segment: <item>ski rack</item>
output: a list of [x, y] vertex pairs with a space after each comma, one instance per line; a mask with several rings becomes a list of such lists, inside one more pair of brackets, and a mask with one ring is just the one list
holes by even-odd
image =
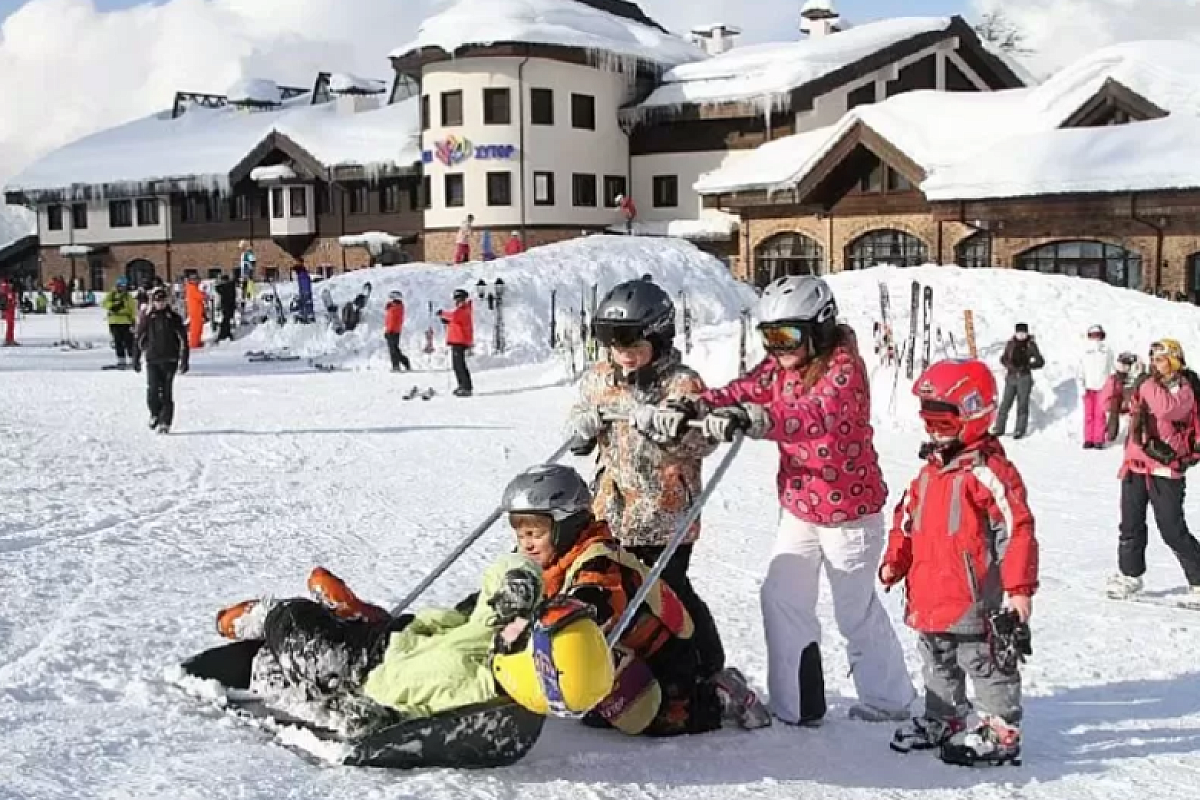
[[[398, 616], [404, 611], [457, 561], [467, 549], [483, 536], [500, 517], [504, 513], [502, 504], [498, 504], [478, 526], [463, 538], [450, 554], [441, 562], [390, 611], [393, 617]], [[571, 442], [569, 438], [543, 463], [555, 463], [567, 452]]]

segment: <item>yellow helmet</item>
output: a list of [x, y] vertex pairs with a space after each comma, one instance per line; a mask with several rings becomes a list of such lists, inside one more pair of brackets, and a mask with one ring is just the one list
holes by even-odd
[[1160, 339], [1152, 344], [1150, 352], [1151, 358], [1158, 356], [1163, 356], [1167, 358], [1173, 372], [1177, 372], [1183, 369], [1186, 363], [1183, 349], [1181, 344], [1177, 340], [1171, 339]]
[[573, 716], [585, 714], [612, 692], [615, 678], [612, 660], [602, 631], [594, 619], [594, 611], [590, 606], [574, 599], [556, 598], [540, 609], [524, 648], [512, 654], [497, 653], [492, 660], [493, 676], [513, 700], [534, 713]]

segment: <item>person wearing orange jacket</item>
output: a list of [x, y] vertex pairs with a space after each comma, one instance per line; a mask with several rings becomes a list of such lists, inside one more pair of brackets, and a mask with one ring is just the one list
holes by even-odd
[[402, 365], [405, 371], [412, 371], [411, 362], [402, 352], [400, 346], [400, 340], [405, 318], [405, 309], [402, 292], [397, 289], [389, 293], [389, 301], [385, 310], [385, 337], [390, 355], [392, 372], [400, 372]]
[[458, 386], [453, 393], [455, 397], [470, 397], [473, 393], [472, 379], [466, 363], [467, 350], [473, 346], [473, 305], [466, 290], [458, 289], [453, 292], [454, 310], [438, 311], [438, 317], [446, 327], [446, 341], [451, 351], [452, 364]]
[[188, 279], [185, 290], [185, 302], [187, 314], [188, 333], [189, 339], [188, 344], [190, 349], [200, 349], [203, 345], [202, 339], [205, 317], [205, 297], [199, 283], [199, 276], [193, 273]]

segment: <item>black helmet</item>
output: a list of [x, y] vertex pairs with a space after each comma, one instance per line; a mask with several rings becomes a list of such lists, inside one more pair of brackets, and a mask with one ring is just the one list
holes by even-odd
[[467, 300], [469, 297], [469, 293], [464, 289], [455, 289], [452, 296], [455, 301], [463, 300]]
[[642, 340], [649, 341], [654, 347], [655, 360], [668, 353], [675, 337], [675, 306], [669, 294], [657, 285], [642, 278], [617, 285], [604, 298], [597, 308], [592, 325], [594, 337], [604, 346], [628, 346]]
[[552, 543], [556, 551], [560, 554], [570, 549], [593, 520], [591, 509], [592, 493], [584, 479], [572, 467], [556, 464], [545, 464], [530, 468], [513, 479], [504, 490], [502, 507], [506, 513], [546, 515], [553, 520]]

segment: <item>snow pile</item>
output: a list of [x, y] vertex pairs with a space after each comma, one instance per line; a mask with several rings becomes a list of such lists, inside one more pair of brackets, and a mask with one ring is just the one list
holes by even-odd
[[394, 247], [400, 244], [400, 237], [386, 232], [373, 231], [360, 234], [339, 236], [339, 244], [343, 247], [365, 247], [373, 254], [378, 255], [387, 247]]
[[1125, 125], [1061, 130], [1010, 137], [989, 148], [988, 159], [969, 159], [934, 171], [921, 187], [929, 200], [946, 200], [1015, 197], [1062, 193], [1127, 192], [1194, 188], [1200, 185], [1200, 117], [1173, 116], [1163, 119]]
[[243, 78], [238, 81], [226, 92], [227, 100], [234, 104], [246, 104], [279, 105], [283, 100], [282, 92], [277, 83], [271, 80], [255, 78]]
[[442, 12], [428, 18], [421, 24], [417, 39], [393, 51], [389, 57], [397, 58], [425, 48], [436, 48], [452, 54], [467, 46], [513, 42], [581, 48], [593, 53], [669, 66], [692, 62], [704, 57], [704, 53], [685, 40], [661, 29], [572, 0], [459, 0]]
[[257, 167], [251, 170], [250, 177], [252, 181], [257, 182], [283, 181], [296, 179], [297, 175], [293, 168], [287, 164], [279, 164], [277, 165]]
[[935, 17], [931, 18], [901, 18], [884, 20], [816, 39], [742, 47], [701, 62], [679, 66], [666, 73], [663, 84], [637, 107], [641, 110], [677, 106], [688, 103], [713, 103], [733, 101], [765, 101], [773, 106], [785, 100], [790, 91], [898, 43], [923, 34], [945, 30], [952, 24], [950, 18]]
[[197, 107], [172, 120], [168, 111], [88, 136], [54, 151], [12, 178], [5, 188], [9, 191], [38, 191], [87, 186], [122, 185], [137, 193], [152, 181], [181, 188], [198, 187], [228, 192], [230, 171], [274, 130], [286, 135], [325, 166], [356, 165], [368, 169], [409, 166], [420, 160], [419, 131], [419, 99], [415, 98], [352, 115], [338, 114], [335, 103], [310, 104], [308, 95], [289, 100], [277, 110], [248, 114], [235, 108], [210, 109]]
[[[734, 280], [722, 263], [682, 240], [634, 237], [596, 236], [535, 248], [519, 256], [459, 267], [419, 264], [359, 270], [316, 284], [317, 308], [326, 287], [339, 307], [355, 298], [365, 282], [372, 283], [372, 297], [357, 328], [338, 337], [323, 318], [315, 325], [262, 325], [242, 341], [247, 350], [287, 351], [347, 367], [383, 370], [391, 368], [382, 334], [385, 299], [391, 290], [402, 290], [406, 301], [406, 320], [401, 346], [417, 368], [442, 368], [445, 364], [444, 327], [429, 311], [452, 307], [451, 293], [460, 287], [469, 290], [474, 302], [475, 344], [472, 368], [481, 369], [546, 361], [554, 355], [549, 343], [551, 294], [556, 289], [557, 331], [560, 338], [577, 336], [581, 299], [590, 306], [592, 285], [598, 285], [598, 297], [618, 283], [649, 274], [675, 297], [686, 288], [695, 327], [728, 324], [737, 319], [740, 309], [753, 302], [754, 290]], [[504, 280], [504, 331], [507, 348], [502, 355], [493, 350], [495, 315], [476, 295], [476, 285], [481, 279], [490, 290], [497, 278]], [[435, 330], [435, 355], [423, 354], [427, 329]], [[296, 291], [294, 285], [278, 285], [285, 308]]]
[[[665, 236], [697, 241], [729, 241], [741, 223], [738, 216], [723, 212], [707, 209], [702, 211], [699, 217], [659, 221], [636, 221], [633, 225], [633, 234], [645, 236]], [[623, 222], [612, 226], [608, 229], [615, 233], [625, 233], [626, 227]]]
[[0, 204], [0, 249], [19, 239], [37, 233], [37, 223], [36, 214], [23, 207], [13, 205], [5, 206]]
[[[842, 318], [856, 329], [861, 349], [873, 372], [873, 409], [878, 426], [918, 429], [917, 404], [911, 393], [911, 383], [901, 374], [897, 383], [895, 370], [880, 365], [873, 352], [873, 324], [880, 318], [878, 282], [885, 282], [889, 287], [896, 347], [901, 348], [909, 330], [909, 302], [912, 280], [934, 288], [932, 360], [955, 355], [949, 341], [952, 334], [959, 356], [967, 356], [963, 311], [973, 309], [979, 356], [993, 367], [1002, 388], [1004, 376], [998, 362], [1017, 322], [1026, 322], [1046, 359], [1046, 368], [1036, 372], [1031, 405], [1031, 431], [1073, 441], [1082, 438], [1082, 392], [1077, 379], [1078, 364], [1086, 344], [1086, 329], [1095, 323], [1104, 326], [1114, 355], [1127, 350], [1143, 356], [1156, 338], [1177, 338], [1195, 363], [1200, 363], [1200, 309], [1086, 279], [1002, 269], [967, 269], [933, 265], [906, 269], [887, 267], [835, 274], [828, 279], [837, 296]], [[941, 329], [945, 347], [938, 348], [936, 330]], [[1010, 433], [1016, 416], [1009, 416]]]
[[[695, 185], [698, 192], [709, 194], [758, 189], [776, 190], [794, 185], [858, 122], [869, 127], [927, 171], [977, 168], [981, 161], [996, 165], [1007, 163], [994, 152], [1003, 141], [1022, 136], [1007, 149], [1018, 153], [1039, 135], [1049, 142], [1062, 135], [1058, 128], [1111, 80], [1123, 84], [1168, 112], [1192, 117], [1200, 111], [1200, 44], [1185, 42], [1137, 42], [1110, 47], [1078, 62], [1037, 87], [977, 93], [921, 91], [907, 93], [849, 111], [836, 125], [779, 139], [760, 147], [755, 153], [703, 176]], [[1139, 125], [1129, 131], [1146, 131]]]
[[334, 73], [329, 79], [329, 91], [335, 94], [379, 94], [387, 91], [387, 84], [383, 81], [361, 77], [347, 73]]

